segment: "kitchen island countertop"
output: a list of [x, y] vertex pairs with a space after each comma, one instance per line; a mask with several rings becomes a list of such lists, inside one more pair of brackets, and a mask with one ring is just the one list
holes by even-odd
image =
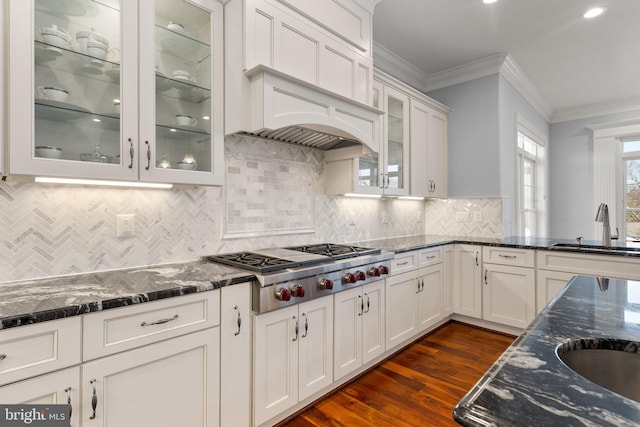
[[[600, 286], [596, 277], [576, 276], [541, 313], [524, 332], [504, 353], [458, 404], [454, 410], [454, 419], [464, 426], [635, 426], [640, 423], [640, 403], [621, 396], [595, 384], [576, 373], [561, 362], [555, 351], [557, 346], [576, 338], [615, 339], [640, 341], [640, 306], [636, 303], [640, 292], [640, 282], [614, 279], [601, 279]], [[626, 351], [639, 351], [636, 346]]]

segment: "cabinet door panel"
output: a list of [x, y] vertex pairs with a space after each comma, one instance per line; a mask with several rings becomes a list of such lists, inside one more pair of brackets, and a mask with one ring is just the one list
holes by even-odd
[[417, 326], [416, 322], [417, 316], [416, 311], [417, 305], [415, 301], [418, 288], [418, 284], [415, 272], [409, 272], [387, 278], [385, 295], [386, 303], [386, 350], [388, 351], [394, 347], [401, 344], [413, 336], [417, 333]]
[[362, 334], [363, 298], [361, 288], [354, 288], [334, 295], [334, 308], [335, 312], [334, 321], [334, 377], [336, 380], [353, 371], [362, 365], [362, 342], [361, 338]]
[[455, 245], [455, 260], [454, 295], [454, 312], [460, 314], [481, 319], [482, 313], [482, 272], [481, 267], [482, 259], [481, 246], [459, 245]]
[[248, 427], [251, 423], [251, 335], [251, 282], [221, 288], [221, 385], [221, 401], [220, 405], [221, 419], [220, 426], [225, 427]]
[[299, 306], [300, 321], [299, 356], [299, 401], [303, 400], [332, 383], [333, 379], [333, 296], [328, 296], [304, 303]]
[[[107, 427], [136, 427], [147, 425], [172, 427], [180, 425], [210, 427], [219, 425], [219, 328], [215, 327], [93, 361], [82, 366], [83, 389], [83, 424]], [[94, 388], [98, 400], [94, 418], [91, 402]]]
[[539, 314], [544, 308], [560, 291], [571, 279], [575, 274], [564, 272], [554, 271], [538, 270], [536, 276], [536, 313]]
[[363, 295], [364, 309], [364, 313], [362, 321], [362, 340], [363, 364], [368, 362], [383, 354], [385, 350], [385, 281], [381, 280], [365, 286]]
[[487, 264], [485, 268], [486, 279], [483, 291], [483, 319], [515, 327], [526, 328], [535, 316], [535, 269]]
[[421, 269], [419, 275], [419, 279], [422, 283], [420, 291], [418, 295], [418, 328], [420, 331], [425, 330], [430, 326], [438, 322], [441, 318], [441, 312], [442, 264], [432, 266]]
[[79, 426], [79, 421], [80, 405], [79, 401], [80, 397], [80, 368], [74, 367], [22, 381], [2, 387], [0, 387], [0, 401], [4, 404], [71, 404], [72, 411], [71, 420], [71, 426]]
[[254, 319], [254, 424], [261, 424], [292, 406], [298, 402], [298, 343], [300, 338], [296, 336], [294, 328], [298, 315], [298, 306], [294, 306], [255, 316]]

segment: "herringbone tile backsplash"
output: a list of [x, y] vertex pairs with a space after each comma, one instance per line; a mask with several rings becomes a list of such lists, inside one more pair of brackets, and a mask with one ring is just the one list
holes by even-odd
[[[474, 223], [468, 231], [450, 221], [450, 208], [445, 201], [411, 201], [392, 199], [376, 200], [326, 196], [324, 189], [324, 153], [318, 150], [244, 137], [228, 137], [225, 143], [225, 157], [227, 172], [225, 187], [162, 190], [102, 188], [37, 184], [21, 181], [0, 182], [0, 282], [58, 275], [191, 260], [207, 254], [318, 242], [350, 242], [388, 237], [428, 233], [449, 235], [467, 231], [474, 235], [500, 234], [499, 216], [500, 199], [480, 199], [487, 224]], [[115, 237], [116, 214], [136, 214], [135, 237], [123, 239]], [[382, 212], [386, 212], [389, 221], [382, 225]]]

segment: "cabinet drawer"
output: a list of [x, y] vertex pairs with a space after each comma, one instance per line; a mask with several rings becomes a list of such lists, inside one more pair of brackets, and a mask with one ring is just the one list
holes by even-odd
[[40, 323], [8, 329], [0, 332], [0, 385], [13, 382], [81, 363], [81, 317], [77, 317]]
[[391, 274], [394, 275], [400, 273], [417, 269], [417, 253], [414, 251], [404, 253], [396, 254], [394, 258], [391, 263]]
[[84, 315], [83, 332], [83, 359], [88, 360], [126, 350], [217, 325], [219, 324], [220, 296], [220, 290], [205, 292], [120, 308]]
[[535, 265], [535, 251], [531, 250], [511, 248], [493, 247], [483, 247], [483, 263], [490, 263], [506, 265], [529, 267], [533, 268]]
[[419, 251], [418, 256], [418, 263], [419, 267], [429, 266], [435, 264], [442, 262], [442, 252], [441, 248], [429, 248], [431, 249], [426, 249]]

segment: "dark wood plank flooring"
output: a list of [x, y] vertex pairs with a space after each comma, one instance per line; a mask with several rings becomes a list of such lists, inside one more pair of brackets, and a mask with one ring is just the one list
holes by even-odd
[[450, 322], [339, 389], [291, 418], [280, 423], [277, 427], [344, 426], [391, 426], [395, 427], [408, 426], [457, 426], [451, 415], [455, 405], [513, 341], [515, 337], [500, 334], [456, 322]]

